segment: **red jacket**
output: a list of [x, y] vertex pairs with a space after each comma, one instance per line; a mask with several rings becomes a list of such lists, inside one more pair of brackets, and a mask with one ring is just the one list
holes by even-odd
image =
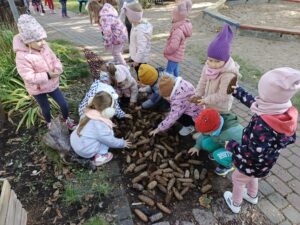
[[176, 62], [182, 62], [184, 59], [184, 55], [186, 38], [190, 37], [192, 34], [192, 25], [190, 21], [188, 20], [183, 20], [185, 21], [180, 21], [173, 24], [170, 35], [167, 41], [164, 51], [164, 56], [169, 60]]

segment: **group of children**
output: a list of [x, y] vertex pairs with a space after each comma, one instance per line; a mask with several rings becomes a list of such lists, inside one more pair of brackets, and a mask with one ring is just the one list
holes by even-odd
[[[258, 179], [267, 175], [279, 156], [281, 149], [295, 142], [298, 116], [298, 112], [289, 99], [300, 89], [300, 71], [285, 67], [272, 70], [264, 74], [258, 82], [258, 97], [254, 98], [241, 87], [236, 86], [232, 81], [240, 78], [239, 65], [230, 57], [230, 47], [234, 36], [230, 26], [226, 25], [208, 46], [207, 57], [200, 79], [196, 88], [191, 83], [179, 76], [179, 63], [183, 60], [186, 38], [191, 36], [192, 25], [187, 18], [192, 6], [191, 0], [179, 0], [172, 13], [172, 29], [164, 50], [164, 55], [168, 60], [167, 69], [155, 68], [149, 64], [152, 29], [152, 25], [142, 18], [143, 12], [141, 5], [137, 1], [125, 2], [121, 10], [132, 25], [129, 46], [132, 67], [136, 72], [136, 79], [131, 75], [130, 68], [126, 63], [122, 55], [122, 49], [127, 39], [127, 31], [116, 10], [109, 3], [101, 4], [95, 0], [91, 0], [88, 6], [92, 20], [99, 24], [102, 32], [105, 47], [114, 57], [114, 63], [103, 64], [98, 80], [95, 80], [79, 106], [80, 119], [79, 124], [72, 133], [70, 138], [72, 147], [79, 156], [91, 159], [96, 167], [108, 162], [114, 157], [108, 148], [131, 148], [130, 141], [115, 137], [113, 131], [112, 117], [132, 119], [131, 115], [126, 113], [121, 109], [127, 100], [130, 107], [164, 111], [169, 112], [166, 117], [149, 135], [155, 135], [160, 132], [165, 132], [177, 122], [183, 125], [178, 134], [185, 136], [197, 131], [195, 146], [187, 152], [192, 155], [197, 154], [202, 150], [207, 151], [209, 159], [216, 161], [219, 166], [214, 170], [217, 174], [225, 176], [229, 172], [235, 170], [232, 175], [233, 191], [223, 193], [228, 207], [235, 213], [239, 213], [243, 199], [253, 204], [257, 204]], [[18, 21], [19, 34], [14, 37], [14, 49], [16, 53], [16, 65], [28, 91], [38, 102], [49, 127], [51, 127], [51, 118], [47, 95], [51, 96], [60, 106], [68, 128], [74, 128], [73, 121], [69, 119], [67, 105], [58, 87], [59, 76], [62, 72], [62, 65], [45, 42], [46, 33], [33, 17], [23, 14]], [[239, 124], [237, 116], [231, 112], [234, 96], [249, 108], [254, 114], [249, 124], [244, 128]], [[149, 99], [142, 103], [137, 102], [139, 92], [148, 93]]]

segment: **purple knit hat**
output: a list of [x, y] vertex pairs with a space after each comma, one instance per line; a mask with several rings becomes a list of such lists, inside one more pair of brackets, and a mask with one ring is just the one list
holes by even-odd
[[230, 57], [230, 46], [234, 35], [229, 25], [227, 24], [226, 23], [223, 27], [222, 31], [220, 32], [210, 44], [208, 48], [207, 53], [208, 57], [222, 61], [223, 61], [227, 62]]

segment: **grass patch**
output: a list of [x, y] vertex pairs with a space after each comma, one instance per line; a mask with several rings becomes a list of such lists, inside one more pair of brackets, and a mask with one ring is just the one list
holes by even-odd
[[90, 218], [86, 223], [85, 221], [84, 225], [109, 225], [107, 221], [106, 223], [106, 220], [101, 217], [95, 216], [97, 217], [94, 217]]
[[[76, 0], [68, 0], [67, 3], [67, 11], [71, 11], [77, 14], [79, 13], [79, 2]], [[59, 1], [57, 0], [55, 0], [54, 4], [56, 9], [61, 9], [61, 5]], [[82, 9], [82, 13], [85, 15], [87, 15], [88, 14], [86, 10], [85, 9], [85, 4], [83, 3]]]
[[76, 172], [75, 177], [74, 179], [69, 180], [65, 182], [65, 190], [63, 194], [63, 198], [66, 204], [69, 205], [73, 203], [78, 202], [85, 196], [91, 195], [106, 196], [110, 194], [112, 190], [112, 187], [108, 180], [107, 174], [105, 172], [98, 170], [96, 172], [92, 172], [83, 169]]

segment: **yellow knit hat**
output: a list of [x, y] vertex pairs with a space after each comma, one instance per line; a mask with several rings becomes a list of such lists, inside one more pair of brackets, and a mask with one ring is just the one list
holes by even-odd
[[146, 64], [141, 64], [138, 71], [138, 78], [141, 83], [145, 85], [152, 85], [157, 81], [158, 77], [158, 72], [153, 66]]

